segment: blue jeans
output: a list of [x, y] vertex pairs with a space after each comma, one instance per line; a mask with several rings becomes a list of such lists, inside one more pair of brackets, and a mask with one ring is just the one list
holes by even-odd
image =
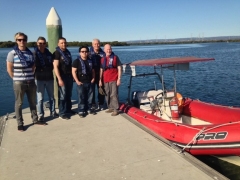
[[64, 83], [64, 86], [59, 86], [59, 90], [58, 88], [59, 94], [59, 116], [62, 116], [68, 114], [66, 113], [71, 113], [72, 104], [71, 100], [72, 94], [73, 84], [73, 80], [72, 75], [68, 74], [70, 75], [64, 75], [61, 77]]
[[54, 91], [53, 93], [54, 87], [54, 81], [52, 80], [44, 81], [36, 80], [37, 90], [37, 99], [38, 105], [37, 103], [38, 114], [40, 117], [44, 117], [43, 100], [44, 102], [44, 92], [46, 88], [46, 90], [48, 95], [50, 107], [49, 108], [51, 113], [54, 113], [55, 111], [55, 106]]
[[[93, 83], [92, 86], [93, 91], [93, 95], [92, 104], [96, 104], [95, 100], [96, 94], [95, 96], [96, 92], [97, 89], [97, 96], [98, 94], [97, 100], [98, 98], [98, 103], [99, 105], [103, 105], [104, 103], [105, 95], [101, 95], [99, 92], [99, 84], [97, 83]], [[98, 86], [97, 87], [97, 88], [94, 87]], [[104, 86], [101, 87], [104, 88]]]
[[93, 93], [92, 84], [90, 83], [84, 83], [81, 85], [77, 85], [78, 104], [78, 113], [83, 113], [88, 110], [92, 108], [92, 103]]
[[24, 95], [25, 93], [27, 96], [27, 97], [29, 104], [31, 115], [32, 121], [37, 123], [38, 119], [36, 107], [36, 85], [33, 79], [29, 81], [13, 81], [14, 92], [15, 96], [15, 112], [18, 125], [18, 126], [23, 125], [24, 125], [22, 113], [22, 107]]

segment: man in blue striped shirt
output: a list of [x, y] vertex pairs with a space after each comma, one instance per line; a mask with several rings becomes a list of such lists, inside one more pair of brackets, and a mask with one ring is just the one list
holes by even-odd
[[17, 44], [18, 45], [13, 48], [13, 50], [8, 53], [7, 60], [7, 71], [9, 75], [13, 80], [13, 85], [15, 97], [15, 112], [18, 125], [18, 130], [20, 131], [24, 131], [24, 125], [22, 111], [22, 107], [24, 95], [26, 93], [28, 100], [30, 108], [32, 120], [33, 120], [33, 124], [41, 125], [45, 125], [47, 124], [41, 121], [38, 121], [38, 119], [36, 107], [36, 85], [34, 79], [34, 67], [35, 69], [34, 61], [34, 57], [31, 51], [26, 47], [27, 43], [27, 37], [28, 36], [23, 33], [20, 32], [15, 34], [15, 40]]

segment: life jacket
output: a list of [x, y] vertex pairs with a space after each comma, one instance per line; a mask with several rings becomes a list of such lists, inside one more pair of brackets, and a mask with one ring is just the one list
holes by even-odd
[[90, 52], [89, 50], [90, 54], [90, 59], [91, 59], [94, 66], [95, 67], [101, 68], [100, 67], [100, 62], [99, 63], [97, 59], [99, 58], [100, 61], [102, 60], [100, 59], [106, 56], [104, 51], [100, 48], [99, 51], [98, 55], [96, 52], [95, 54], [95, 52], [93, 48], [94, 47], [90, 47]]
[[[60, 54], [60, 58], [61, 57], [59, 62], [60, 64], [60, 70], [61, 68], [60, 74], [72, 74], [72, 58], [70, 52], [66, 49], [64, 52], [63, 50], [61, 54], [61, 52], [57, 50]], [[66, 64], [67, 60], [66, 62], [66, 57], [67, 57], [69, 62], [67, 63]], [[63, 52], [64, 56], [62, 54]]]
[[[44, 81], [53, 80], [53, 72], [52, 74], [53, 66], [53, 58], [51, 52], [46, 48], [45, 47], [44, 56], [36, 47], [35, 49], [35, 67], [36, 65], [35, 74], [35, 78], [36, 80], [40, 80]], [[45, 56], [47, 57], [44, 57]]]
[[[43, 69], [46, 65], [44, 57], [43, 57], [41, 52], [40, 51], [37, 47], [34, 47], [36, 57], [39, 61], [41, 66], [42, 66]], [[47, 48], [45, 48], [44, 53], [45, 54], [48, 61], [48, 65], [49, 63], [51, 64], [53, 63], [52, 54]]]
[[[15, 66], [12, 68], [17, 69], [22, 69], [31, 68], [34, 64], [34, 59], [33, 54], [26, 46], [25, 53], [24, 53], [21, 51], [20, 50], [18, 47], [19, 46], [14, 46], [13, 48], [15, 52], [14, 56], [17, 55], [20, 61], [21, 65], [22, 66], [17, 67]], [[24, 55], [25, 54], [29, 55], [28, 56], [27, 60]]]
[[117, 68], [117, 58], [114, 54], [113, 51], [109, 57], [109, 61], [107, 65], [107, 57], [105, 56], [103, 57], [102, 68], [105, 72], [106, 69]]
[[89, 62], [88, 63], [87, 68], [85, 63], [79, 56], [77, 63], [78, 61], [77, 76], [79, 81], [84, 78], [84, 79], [91, 80], [92, 78], [92, 72], [93, 64], [91, 59], [89, 59], [85, 60]]

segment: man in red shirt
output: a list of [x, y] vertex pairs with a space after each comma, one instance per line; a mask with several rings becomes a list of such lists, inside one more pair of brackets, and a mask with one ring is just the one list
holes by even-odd
[[[121, 83], [121, 63], [118, 57], [112, 51], [111, 45], [107, 43], [104, 47], [104, 51], [106, 54], [106, 56], [102, 58], [101, 57], [100, 77], [99, 84], [100, 88], [103, 84], [104, 82], [104, 86], [106, 94], [106, 100], [108, 108], [109, 109], [105, 112], [108, 113], [113, 113], [110, 115], [115, 116], [119, 114], [118, 109], [119, 109], [118, 94], [118, 87]], [[102, 81], [103, 78], [103, 82]]]

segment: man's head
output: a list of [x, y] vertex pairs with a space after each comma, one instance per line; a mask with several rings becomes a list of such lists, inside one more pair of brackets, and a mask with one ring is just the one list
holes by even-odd
[[14, 38], [19, 48], [20, 47], [26, 47], [27, 43], [27, 39], [28, 39], [27, 35], [21, 32], [19, 32], [15, 34]]
[[46, 39], [45, 38], [40, 36], [39, 38], [38, 36], [37, 43], [38, 49], [43, 50], [45, 49], [46, 45]]
[[112, 49], [110, 44], [106, 44], [104, 47], [104, 51], [106, 54], [106, 56], [110, 56], [112, 52]]
[[79, 54], [81, 58], [81, 59], [86, 60], [87, 60], [88, 56], [89, 50], [88, 46], [81, 46], [79, 49]]
[[100, 40], [98, 39], [93, 39], [92, 44], [93, 48], [95, 52], [98, 52], [100, 48]]
[[58, 41], [58, 45], [60, 49], [64, 51], [65, 49], [66, 51], [67, 46], [67, 42], [65, 38], [64, 37], [60, 37]]

